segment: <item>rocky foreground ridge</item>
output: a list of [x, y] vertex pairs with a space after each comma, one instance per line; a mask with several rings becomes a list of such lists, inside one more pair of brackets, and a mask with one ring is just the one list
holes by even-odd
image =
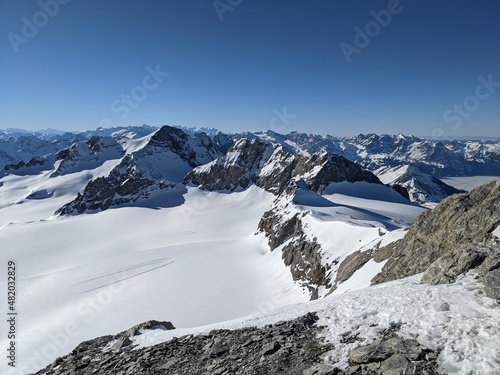
[[[346, 371], [324, 364], [322, 358], [333, 346], [317, 338], [322, 329], [315, 324], [318, 318], [313, 312], [293, 320], [280, 322], [260, 328], [253, 327], [236, 330], [214, 330], [205, 335], [179, 337], [158, 345], [135, 350], [130, 339], [141, 334], [140, 329], [174, 329], [170, 322], [151, 321], [134, 327], [115, 336], [105, 336], [81, 343], [69, 355], [56, 359], [53, 364], [35, 374], [38, 375], [208, 375], [223, 375], [228, 374], [251, 375], [323, 375], [346, 374], [435, 374], [437, 370], [437, 353], [422, 346], [414, 340], [401, 338], [396, 334], [398, 327], [386, 330], [378, 339], [368, 345], [358, 347], [351, 352], [349, 358], [351, 365]], [[356, 337], [346, 337], [345, 340], [356, 340]]]

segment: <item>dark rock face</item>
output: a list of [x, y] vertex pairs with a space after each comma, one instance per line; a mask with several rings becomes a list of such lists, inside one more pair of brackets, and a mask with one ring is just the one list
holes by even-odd
[[122, 161], [107, 177], [99, 177], [89, 182], [82, 193], [78, 193], [77, 197], [71, 202], [60, 208], [56, 213], [61, 215], [78, 214], [89, 211], [104, 211], [112, 206], [116, 206], [127, 203], [134, 202], [142, 198], [148, 198], [152, 190], [169, 189], [176, 188], [176, 184], [163, 181], [155, 181], [146, 177], [140, 172], [136, 171], [136, 164], [132, 156], [128, 155]]
[[[309, 184], [311, 190], [321, 194], [322, 188], [333, 182], [354, 182], [363, 181], [371, 183], [381, 184], [380, 180], [372, 173], [363, 169], [358, 165], [337, 154], [329, 155], [327, 153], [314, 155], [308, 160], [301, 162], [297, 177], [304, 177], [304, 181]], [[309, 178], [303, 175], [309, 172], [316, 166], [321, 166], [318, 172]]]
[[282, 250], [282, 258], [286, 266], [290, 266], [290, 271], [294, 280], [299, 282], [308, 288], [312, 299], [318, 299], [318, 288], [321, 286], [330, 287], [330, 277], [328, 267], [323, 264], [321, 253], [321, 247], [317, 242], [315, 238], [309, 238], [305, 233], [302, 219], [309, 213], [300, 211], [294, 207], [294, 199], [297, 189], [308, 189], [307, 184], [302, 181], [290, 181], [286, 188], [281, 195], [276, 198], [270, 210], [265, 212], [259, 223], [258, 229], [266, 234], [271, 251], [283, 245]]
[[209, 164], [196, 168], [186, 176], [183, 182], [198, 185], [207, 190], [214, 191], [230, 191], [247, 188], [250, 184], [254, 184], [274, 194], [281, 194], [291, 180], [302, 179], [308, 184], [311, 190], [320, 193], [322, 188], [333, 182], [350, 182], [363, 181], [375, 183], [381, 183], [376, 176], [340, 155], [323, 152], [311, 156], [299, 155], [288, 152], [280, 145], [275, 145], [256, 139], [248, 139], [244, 138], [237, 141], [224, 157], [220, 158]]
[[[80, 375], [155, 374], [183, 375], [200, 374], [238, 374], [247, 375], [270, 374], [299, 375], [306, 374], [327, 374], [327, 372], [317, 372], [318, 366], [332, 370], [329, 366], [322, 365], [322, 355], [332, 348], [317, 339], [320, 328], [314, 325], [318, 319], [316, 315], [310, 313], [300, 318], [260, 328], [246, 328], [233, 331], [225, 330], [216, 330], [201, 336], [185, 336], [151, 347], [136, 350], [130, 345], [121, 345], [130, 339], [128, 331], [115, 336], [107, 336], [82, 343], [68, 355], [58, 359], [51, 365], [36, 374], [41, 375], [63, 375], [76, 374]], [[103, 349], [115, 340], [120, 343], [116, 348], [105, 351]]]
[[[146, 146], [139, 150], [125, 156], [121, 161], [107, 176], [99, 177], [89, 182], [83, 192], [79, 193], [75, 199], [57, 210], [56, 214], [64, 215], [106, 210], [108, 208], [132, 203], [149, 198], [153, 193], [167, 190], [183, 192], [185, 188], [180, 183], [183, 177], [194, 167], [212, 160], [222, 155], [218, 145], [204, 133], [196, 134], [195, 138], [191, 138], [181, 130], [173, 127], [164, 126], [153, 135]], [[93, 137], [87, 142], [92, 149], [99, 149], [103, 147]], [[220, 137], [220, 141], [224, 143], [221, 147], [226, 147], [228, 140]], [[175, 198], [175, 202], [181, 202], [182, 198]], [[65, 160], [71, 157], [72, 153]]]
[[238, 188], [246, 188], [252, 183], [256, 183], [260, 171], [267, 161], [265, 156], [269, 157], [273, 149], [272, 145], [263, 142], [241, 139], [231, 148], [225, 156], [215, 161], [207, 166], [203, 166], [190, 172], [184, 179], [184, 183], [191, 183], [197, 185], [201, 185], [204, 189], [224, 191], [225, 190], [233, 191]]
[[362, 252], [358, 250], [346, 257], [339, 267], [336, 276], [336, 283], [341, 283], [348, 280], [355, 272], [366, 264], [371, 258], [371, 252], [369, 251]]
[[[192, 138], [182, 130], [177, 128], [165, 125], [158, 130], [151, 138], [146, 150], [150, 149], [152, 152], [156, 149], [165, 150], [169, 150], [178, 155], [183, 160], [187, 162], [191, 168], [210, 161], [222, 155], [222, 150], [218, 146], [209, 136], [204, 133], [198, 133]], [[222, 149], [226, 146], [222, 145]]]
[[308, 288], [311, 294], [311, 300], [318, 299], [318, 289], [320, 286], [331, 287], [327, 273], [328, 269], [322, 264], [321, 247], [317, 242], [309, 240], [302, 234], [283, 247], [282, 255], [285, 265], [290, 267], [290, 271], [294, 280], [303, 282]]
[[474, 189], [468, 194], [460, 194], [449, 197], [435, 208], [420, 215], [404, 238], [392, 244], [388, 247], [377, 250], [374, 255], [376, 261], [390, 258], [381, 273], [372, 280], [374, 284], [405, 277], [426, 271], [428, 267], [440, 257], [456, 249], [458, 245], [466, 245], [475, 243], [490, 244], [495, 244], [495, 236], [491, 233], [496, 225], [500, 222], [500, 179]]

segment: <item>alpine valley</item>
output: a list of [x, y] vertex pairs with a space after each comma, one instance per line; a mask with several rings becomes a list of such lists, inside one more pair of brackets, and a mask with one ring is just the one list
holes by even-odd
[[[272, 132], [226, 134], [210, 128], [197, 130], [171, 126], [104, 128], [80, 133], [10, 129], [0, 131], [0, 266], [16, 265], [15, 339], [0, 335], [0, 374], [217, 374], [297, 374], [304, 375], [357, 374], [499, 374], [500, 362], [500, 140], [428, 140], [412, 136], [368, 134], [342, 138], [293, 132], [285, 135]], [[7, 278], [0, 279], [0, 300], [7, 301]]]

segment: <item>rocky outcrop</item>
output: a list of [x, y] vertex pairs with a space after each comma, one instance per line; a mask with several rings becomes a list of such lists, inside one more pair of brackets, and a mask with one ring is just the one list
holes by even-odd
[[378, 261], [389, 258], [381, 274], [374, 279], [375, 283], [393, 280], [425, 271], [436, 260], [443, 255], [455, 249], [458, 245], [475, 243], [494, 244], [496, 239], [492, 232], [495, 227], [500, 221], [500, 179], [474, 189], [468, 194], [460, 194], [449, 197], [435, 208], [422, 214], [418, 217], [404, 238], [392, 244], [387, 248], [381, 248], [375, 252], [374, 257]]
[[323, 286], [326, 288], [331, 288], [328, 272], [329, 269], [327, 265], [323, 265], [321, 253], [321, 246], [314, 240], [308, 239], [304, 232], [299, 228], [296, 233], [297, 237], [285, 245], [282, 250], [282, 257], [286, 267], [288, 266], [294, 280], [300, 282], [309, 289], [311, 301], [319, 298], [318, 289]]
[[384, 183], [390, 186], [411, 201], [421, 204], [432, 203], [437, 204], [447, 197], [451, 195], [465, 192], [448, 185], [435, 177], [421, 172], [418, 167], [407, 165], [402, 166], [388, 168], [384, 167], [373, 171], [380, 179]]
[[373, 375], [377, 374], [386, 375], [415, 374], [430, 375], [439, 374], [437, 360], [439, 354], [419, 344], [416, 340], [406, 339], [396, 335], [393, 330], [388, 330], [372, 342], [354, 349], [349, 354], [349, 366], [345, 371], [338, 373], [351, 374], [368, 374]]
[[304, 225], [303, 218], [311, 213], [300, 209], [294, 204], [295, 193], [299, 189], [308, 189], [308, 185], [303, 181], [290, 181], [283, 193], [275, 199], [271, 208], [264, 214], [259, 223], [259, 231], [266, 233], [271, 251], [281, 247], [282, 258], [286, 266], [290, 269], [293, 279], [309, 289], [311, 299], [319, 298], [318, 291], [320, 287], [330, 288], [330, 278], [329, 267], [323, 262], [321, 245], [312, 237], [307, 234]]
[[236, 142], [226, 155], [208, 164], [196, 168], [186, 176], [183, 182], [187, 184], [193, 184], [210, 191], [231, 191], [247, 188], [250, 184], [254, 184], [274, 194], [281, 194], [291, 180], [303, 179], [308, 185], [311, 190], [320, 193], [324, 187], [333, 182], [349, 182], [364, 181], [374, 183], [381, 183], [377, 177], [370, 172], [364, 170], [358, 165], [337, 154], [331, 154], [324, 152], [311, 155], [294, 154], [285, 150], [281, 145], [273, 144], [256, 139], [243, 138]]
[[[154, 192], [178, 191], [178, 196], [164, 202], [165, 206], [181, 204], [184, 200], [180, 197], [186, 188], [181, 184], [182, 179], [192, 168], [210, 161], [222, 155], [222, 151], [219, 146], [225, 149], [227, 140], [221, 137], [220, 145], [203, 133], [197, 134], [193, 139], [181, 130], [170, 126], [164, 126], [156, 132], [145, 146], [123, 157], [120, 163], [106, 176], [99, 177], [89, 182], [82, 191], [73, 200], [56, 211], [59, 215], [80, 214], [84, 212], [101, 211], [114, 207], [134, 203], [140, 200], [147, 200]], [[90, 138], [89, 143], [94, 148], [99, 147], [99, 143], [90, 142], [95, 138]]]
[[[152, 321], [142, 324], [114, 336], [105, 336], [83, 342], [68, 355], [56, 359], [52, 364], [35, 375], [109, 375], [122, 374], [145, 375], [155, 374], [159, 375], [224, 374], [258, 375], [263, 374], [306, 375], [364, 374], [369, 375], [430, 374], [439, 374], [437, 362], [439, 352], [433, 351], [421, 345], [415, 340], [398, 336], [400, 325], [395, 325], [385, 330], [371, 342], [354, 348], [349, 353], [347, 367], [342, 369], [327, 363], [337, 363], [339, 359], [331, 356], [332, 345], [324, 342], [321, 338], [322, 328], [316, 325], [318, 318], [316, 313], [309, 313], [301, 317], [260, 328], [251, 327], [234, 330], [213, 330], [206, 334], [175, 337], [169, 341], [145, 348], [136, 348], [133, 341], [134, 337], [141, 334], [141, 329], [174, 329], [172, 323]], [[355, 343], [359, 340], [357, 336], [344, 335], [339, 344]]]
[[148, 198], [152, 192], [160, 190], [173, 189], [178, 186], [174, 183], [150, 178], [136, 169], [137, 164], [131, 155], [127, 155], [117, 167], [115, 167], [107, 177], [99, 177], [89, 182], [82, 193], [78, 193], [76, 198], [56, 211], [55, 215], [72, 215], [87, 212], [103, 211], [113, 206], [117, 206]]
[[273, 145], [255, 140], [240, 139], [228, 152], [225, 156], [220, 158], [209, 164], [196, 168], [184, 178], [184, 183], [190, 183], [195, 185], [199, 185], [204, 189], [215, 191], [222, 191], [226, 190], [233, 191], [239, 188], [246, 189], [251, 183], [256, 183], [263, 167], [265, 166], [273, 152]]
[[364, 181], [370, 183], [381, 184], [380, 180], [372, 173], [363, 169], [358, 165], [352, 162], [340, 155], [336, 154], [321, 153], [312, 155], [311, 157], [301, 161], [298, 165], [295, 178], [302, 178], [309, 186], [313, 192], [321, 193], [323, 188], [334, 182], [353, 182]]
[[367, 263], [371, 259], [372, 255], [372, 251], [365, 251], [361, 252], [359, 250], [347, 256], [340, 265], [336, 274], [335, 282], [338, 284], [347, 281], [353, 274]]
[[311, 313], [297, 319], [279, 323], [261, 328], [250, 327], [232, 331], [228, 330], [214, 330], [205, 335], [180, 337], [151, 347], [136, 349], [131, 343], [112, 349], [112, 345], [129, 337], [126, 332], [115, 336], [107, 336], [82, 343], [67, 356], [59, 358], [50, 366], [38, 372], [37, 375], [60, 375], [77, 374], [81, 375], [154, 374], [185, 375], [197, 374], [218, 375], [231, 373], [245, 375], [272, 374], [294, 375], [313, 374], [328, 374], [332, 367], [323, 365], [322, 355], [332, 348], [317, 338], [321, 330], [315, 324], [318, 319], [315, 314]]
[[[492, 232], [500, 222], [500, 179], [474, 189], [469, 194], [460, 194], [449, 197], [435, 208], [420, 215], [404, 238], [385, 247], [375, 250], [373, 256], [376, 261], [388, 260], [381, 273], [373, 279], [371, 283], [376, 284], [405, 277], [419, 273], [425, 272], [422, 282], [436, 283], [453, 282], [457, 276], [473, 268], [482, 269], [483, 277], [486, 285], [493, 285], [488, 280], [496, 280], [498, 271], [500, 247], [496, 242], [496, 238]], [[499, 299], [500, 295], [495, 293], [496, 288], [486, 288], [492, 298]], [[479, 266], [484, 265], [484, 270]]]

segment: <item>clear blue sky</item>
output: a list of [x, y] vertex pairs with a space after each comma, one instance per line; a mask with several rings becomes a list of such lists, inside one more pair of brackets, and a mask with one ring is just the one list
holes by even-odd
[[[329, 0], [115, 0], [0, 0], [0, 63], [0, 128], [16, 127], [34, 130], [49, 127], [64, 130], [86, 130], [102, 126], [179, 124], [190, 127], [212, 126], [227, 132], [270, 129], [286, 133], [294, 130], [339, 136], [371, 132], [412, 134], [426, 136], [434, 133], [448, 137], [473, 136], [500, 136], [500, 0], [400, 0], [383, 1]], [[355, 28], [370, 33], [368, 44], [356, 36]], [[376, 21], [371, 11], [382, 12], [381, 21]], [[159, 70], [160, 75], [147, 77], [151, 70]], [[494, 81], [486, 87], [479, 79]], [[341, 43], [350, 54], [343, 54]]]

